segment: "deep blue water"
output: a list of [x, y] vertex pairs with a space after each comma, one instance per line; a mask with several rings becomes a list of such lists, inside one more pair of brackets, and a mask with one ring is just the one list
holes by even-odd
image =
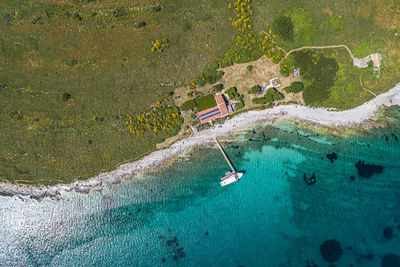
[[[247, 133], [240, 134], [234, 141], [222, 143], [236, 168], [247, 172], [241, 180], [229, 186], [220, 187], [218, 181], [229, 168], [217, 148], [196, 148], [189, 156], [178, 159], [173, 165], [152, 174], [135, 175], [118, 185], [106, 186], [101, 192], [93, 191], [86, 195], [71, 192], [63, 194], [60, 200], [46, 198], [39, 201], [20, 197], [0, 197], [0, 266], [7, 266], [178, 266], [308, 266], [330, 266], [321, 256], [320, 247], [326, 240], [336, 240], [340, 245], [341, 253], [334, 266], [381, 266], [382, 258], [389, 253], [400, 254], [400, 120], [394, 116], [385, 128], [361, 133], [347, 138], [326, 136], [285, 124], [277, 126], [256, 126]], [[303, 178], [313, 175], [317, 178], [315, 184], [307, 185]], [[334, 152], [338, 159], [330, 161], [326, 155]], [[400, 112], [392, 110], [392, 117]], [[356, 166], [357, 162], [361, 172], [362, 177]]]

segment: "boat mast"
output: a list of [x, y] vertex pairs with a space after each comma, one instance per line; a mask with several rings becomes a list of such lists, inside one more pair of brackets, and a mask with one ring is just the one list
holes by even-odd
[[236, 171], [233, 166], [228, 157], [224, 151], [222, 147], [217, 139], [217, 138], [215, 139], [218, 146], [225, 159], [232, 170], [232, 172], [234, 172], [235, 174]]

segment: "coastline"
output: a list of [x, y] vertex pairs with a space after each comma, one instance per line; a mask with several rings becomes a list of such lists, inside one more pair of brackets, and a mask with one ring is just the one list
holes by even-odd
[[309, 124], [328, 127], [347, 127], [367, 124], [369, 119], [377, 115], [380, 109], [383, 105], [388, 106], [400, 105], [400, 82], [394, 88], [355, 108], [348, 110], [338, 111], [333, 109], [321, 108], [314, 108], [298, 105], [282, 105], [269, 109], [258, 111], [249, 111], [238, 115], [222, 124], [195, 134], [186, 139], [181, 140], [174, 143], [168, 148], [155, 151], [144, 157], [134, 162], [122, 164], [113, 171], [101, 173], [94, 177], [81, 181], [76, 181], [70, 184], [60, 184], [52, 186], [40, 186], [5, 183], [0, 183], [0, 195], [7, 196], [19, 195], [22, 196], [29, 196], [37, 199], [45, 197], [57, 197], [64, 191], [88, 192], [93, 188], [100, 188], [104, 183], [108, 184], [117, 183], [123, 178], [145, 170], [151, 167], [156, 167], [162, 165], [166, 160], [170, 160], [175, 156], [183, 153], [196, 146], [204, 146], [210, 144], [218, 137], [227, 137], [238, 131], [243, 130], [256, 123], [267, 122], [273, 122], [282, 120], [299, 121]]

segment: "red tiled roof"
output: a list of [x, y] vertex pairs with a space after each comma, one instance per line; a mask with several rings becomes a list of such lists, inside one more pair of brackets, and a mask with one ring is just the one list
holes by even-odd
[[219, 117], [224, 116], [228, 114], [227, 108], [224, 100], [222, 96], [222, 94], [219, 94], [214, 96], [217, 103], [217, 106], [207, 109], [202, 111], [197, 114], [201, 123], [204, 123], [215, 119]]
[[227, 108], [224, 100], [222, 94], [217, 94], [219, 95], [215, 95], [215, 98], [218, 106], [221, 112], [221, 116], [223, 116], [227, 114], [228, 114]]

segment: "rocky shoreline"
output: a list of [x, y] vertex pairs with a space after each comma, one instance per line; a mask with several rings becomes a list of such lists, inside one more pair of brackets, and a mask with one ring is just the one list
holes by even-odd
[[175, 156], [183, 153], [196, 146], [204, 146], [214, 142], [215, 138], [220, 137], [227, 137], [238, 131], [243, 130], [256, 123], [267, 122], [273, 122], [283, 120], [301, 121], [309, 124], [334, 128], [339, 127], [362, 126], [370, 123], [369, 119], [377, 115], [380, 109], [383, 105], [388, 106], [400, 105], [400, 82], [395, 87], [358, 107], [349, 110], [339, 111], [323, 108], [314, 108], [298, 105], [285, 105], [277, 106], [273, 108], [259, 111], [251, 111], [241, 114], [214, 127], [197, 133], [186, 139], [178, 141], [173, 144], [168, 148], [152, 152], [148, 155], [134, 162], [121, 165], [114, 170], [109, 172], [104, 172], [90, 179], [81, 181], [77, 181], [70, 184], [62, 184], [51, 186], [40, 186], [4, 183], [0, 183], [0, 196], [29, 196], [32, 198], [39, 199], [45, 197], [59, 197], [63, 191], [70, 191], [74, 190], [77, 192], [86, 193], [93, 189], [100, 189], [103, 184], [108, 184], [119, 183], [123, 178], [145, 170], [152, 167], [156, 167], [161, 165]]

